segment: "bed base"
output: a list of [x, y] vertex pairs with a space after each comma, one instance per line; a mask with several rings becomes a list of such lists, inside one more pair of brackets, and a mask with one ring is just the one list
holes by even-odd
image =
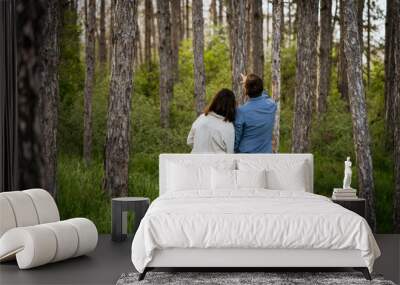
[[[172, 269], [180, 271], [191, 271], [196, 272], [194, 271], [209, 272], [221, 271], [232, 272], [268, 272], [272, 270], [277, 271], [286, 271], [286, 272], [294, 270], [294, 269], [304, 271], [310, 270], [311, 271], [323, 271], [328, 268], [293, 268], [295, 267], [287, 268], [230, 268], [222, 268], [218, 267], [208, 268], [196, 268], [186, 267], [178, 269], [179, 268], [166, 268], [162, 267], [158, 268], [154, 267], [146, 267], [143, 272], [139, 274], [138, 281], [142, 281], [145, 277], [148, 272], [154, 270], [160, 269], [164, 269], [167, 271], [171, 271]], [[352, 267], [348, 268], [356, 271], [360, 271], [363, 275], [366, 280], [372, 280], [371, 276], [367, 267]]]
[[212, 248], [201, 249], [197, 248], [168, 248], [170, 249], [155, 250], [151, 261], [139, 276], [139, 280], [143, 280], [147, 272], [156, 268], [181, 269], [200, 269], [208, 271], [213, 271], [221, 269], [237, 271], [272, 270], [284, 268], [286, 271], [302, 269], [305, 270], [310, 269], [314, 271], [317, 269], [327, 270], [341, 268], [352, 268], [358, 271], [361, 271], [366, 279], [371, 280], [371, 277], [359, 250], [355, 250], [343, 249], [339, 250], [327, 249], [270, 249], [222, 248], [218, 249]]

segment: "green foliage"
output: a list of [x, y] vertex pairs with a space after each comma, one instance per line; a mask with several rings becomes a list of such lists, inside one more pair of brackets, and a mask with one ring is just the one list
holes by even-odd
[[[62, 217], [84, 216], [93, 220], [102, 233], [110, 232], [110, 198], [102, 191], [103, 171], [103, 152], [106, 128], [107, 105], [109, 89], [109, 73], [105, 70], [97, 70], [93, 99], [93, 138], [94, 160], [90, 167], [85, 168], [81, 159], [83, 122], [83, 91], [84, 71], [80, 54], [81, 47], [73, 44], [80, 34], [80, 26], [75, 24], [64, 24], [61, 53], [62, 57], [60, 76], [61, 95], [59, 136], [60, 148], [58, 171], [58, 179], [59, 191], [58, 202]], [[161, 128], [159, 122], [158, 63], [152, 63], [149, 69], [144, 66], [137, 67], [135, 71], [131, 118], [131, 142], [129, 172], [129, 196], [144, 196], [154, 199], [158, 196], [158, 154], [163, 153], [186, 153], [190, 151], [186, 143], [186, 136], [196, 116], [194, 110], [193, 55], [191, 39], [181, 42], [179, 61], [179, 77], [174, 87], [174, 94], [171, 104], [171, 126], [167, 129]], [[312, 150], [315, 162], [315, 193], [330, 196], [333, 187], [341, 187], [343, 175], [343, 162], [348, 155], [355, 161], [352, 133], [351, 117], [346, 102], [340, 99], [336, 84], [336, 70], [332, 67], [331, 90], [328, 100], [328, 112], [320, 119], [313, 118], [312, 131]], [[383, 120], [383, 62], [377, 57], [372, 63], [371, 83], [366, 96], [367, 98], [372, 145], [376, 194], [376, 207], [379, 232], [391, 232], [393, 178], [392, 169], [393, 164], [392, 157], [385, 149], [383, 139], [384, 135]], [[225, 35], [216, 35], [207, 41], [204, 56], [206, 75], [206, 92], [208, 101], [220, 88], [231, 88], [231, 77], [228, 45]], [[282, 50], [282, 99], [280, 152], [290, 152], [295, 88], [296, 56], [296, 46], [290, 46]], [[265, 84], [267, 90], [271, 84], [270, 57], [266, 57]], [[354, 167], [354, 186], [357, 187], [357, 172]]]

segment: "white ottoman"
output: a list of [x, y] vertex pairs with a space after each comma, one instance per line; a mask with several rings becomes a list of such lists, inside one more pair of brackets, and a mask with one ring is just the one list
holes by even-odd
[[49, 193], [41, 189], [32, 189], [27, 191], [6, 192], [0, 193], [0, 261], [10, 260], [16, 258], [18, 265], [20, 269], [26, 269], [86, 254], [94, 250], [97, 244], [98, 239], [98, 235], [96, 227], [90, 220], [83, 218], [75, 218], [59, 222], [59, 214], [55, 202]]

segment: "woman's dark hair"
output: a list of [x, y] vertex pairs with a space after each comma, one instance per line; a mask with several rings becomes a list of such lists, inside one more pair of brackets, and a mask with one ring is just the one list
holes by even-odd
[[231, 90], [227, 89], [221, 89], [214, 97], [211, 102], [206, 108], [204, 112], [206, 116], [210, 113], [208, 112], [213, 112], [224, 117], [224, 121], [227, 121], [232, 122], [235, 120], [236, 106], [235, 96], [233, 92]]
[[263, 85], [263, 80], [258, 76], [254, 74], [251, 74], [247, 75], [245, 80], [244, 83], [245, 94], [251, 98], [257, 97], [261, 95], [263, 90], [264, 90]]

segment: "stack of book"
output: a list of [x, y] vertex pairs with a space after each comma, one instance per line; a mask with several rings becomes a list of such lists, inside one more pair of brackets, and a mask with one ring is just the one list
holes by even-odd
[[334, 188], [333, 194], [332, 195], [332, 199], [342, 200], [345, 199], [357, 199], [357, 193], [356, 189], [351, 188], [351, 189]]

